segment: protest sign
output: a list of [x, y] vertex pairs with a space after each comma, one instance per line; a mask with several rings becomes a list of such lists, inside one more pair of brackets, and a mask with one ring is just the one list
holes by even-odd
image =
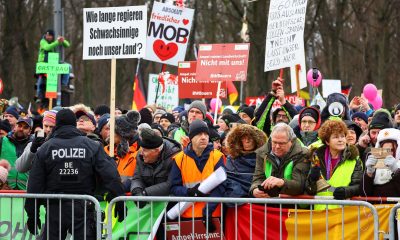
[[149, 24], [147, 35], [147, 50], [145, 59], [171, 65], [177, 66], [179, 61], [184, 61], [192, 23], [194, 13], [194, 9], [178, 7], [173, 5], [158, 2], [154, 2]]
[[322, 87], [323, 97], [326, 98], [332, 93], [341, 93], [341, 80], [333, 80], [325, 79], [323, 80], [322, 81]]
[[[215, 98], [217, 94], [218, 81], [200, 82], [196, 80], [196, 61], [188, 61], [184, 62], [179, 62], [178, 70], [179, 99], [187, 98]], [[226, 98], [227, 94], [226, 93], [226, 83], [221, 87], [220, 94], [220, 98]]]
[[248, 56], [249, 54], [250, 44], [246, 43], [240, 44], [233, 43], [231, 44], [200, 44], [197, 61], [196, 78], [197, 81], [246, 81], [247, 77]]
[[[302, 49], [303, 49], [300, 54], [301, 55], [300, 59], [301, 58], [299, 74], [299, 89], [303, 89], [303, 88], [307, 87], [307, 77], [306, 79], [307, 74], [307, 70], [305, 60], [304, 50], [304, 46], [302, 43]], [[291, 89], [292, 94], [293, 93], [297, 91], [296, 69], [296, 66], [291, 66], [290, 69]]]
[[[247, 105], [251, 106], [255, 105], [257, 107], [261, 104], [265, 97], [263, 96], [256, 96], [252, 97], [246, 97], [245, 101]], [[285, 99], [290, 103], [293, 105], [297, 105], [297, 104], [301, 103], [302, 106], [305, 106], [305, 102], [304, 99], [300, 98], [296, 95], [285, 95]], [[271, 109], [275, 110], [277, 108], [281, 107], [281, 103], [276, 99], [273, 104]]]
[[[158, 96], [156, 104], [166, 109], [167, 110], [171, 110], [175, 107], [179, 105], [179, 99], [178, 94], [179, 90], [178, 87], [177, 76], [171, 75], [164, 84], [160, 84], [158, 91]], [[148, 92], [147, 103], [151, 103], [155, 102], [157, 90], [158, 82], [158, 74], [149, 74]]]
[[137, 58], [145, 56], [146, 46], [147, 6], [127, 6], [125, 7], [93, 8], [84, 8], [83, 15], [83, 25], [84, 29], [83, 44], [83, 60], [98, 59], [127, 58]]
[[267, 29], [265, 63], [265, 71], [269, 71], [287, 67], [295, 66], [297, 64], [302, 64], [304, 57], [304, 39], [303, 41], [305, 17], [307, 5], [307, 0], [303, 0], [299, 1], [295, 0], [289, 0], [285, 1], [279, 0], [271, 0], [270, 4]]

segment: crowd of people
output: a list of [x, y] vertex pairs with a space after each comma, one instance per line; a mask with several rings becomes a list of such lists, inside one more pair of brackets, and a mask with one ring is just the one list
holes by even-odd
[[[338, 200], [348, 199], [354, 196], [399, 196], [400, 138], [400, 105], [393, 109], [374, 109], [366, 100], [350, 101], [341, 92], [328, 95], [326, 107], [322, 109], [318, 106], [296, 106], [286, 101], [281, 78], [272, 82], [271, 89], [259, 107], [243, 105], [237, 110], [227, 106], [219, 116], [215, 125], [210, 110], [203, 101], [195, 100], [187, 107], [177, 106], [170, 112], [153, 104], [144, 107], [138, 111], [116, 110], [115, 129], [110, 129], [110, 108], [106, 105], [99, 105], [93, 109], [80, 103], [67, 108], [56, 107], [41, 114], [10, 106], [3, 111], [0, 126], [0, 189], [26, 190], [30, 193], [49, 193], [86, 194], [102, 197], [108, 194], [112, 198], [129, 192], [134, 196], [157, 196], [265, 198], [276, 197], [280, 194], [330, 196]], [[216, 230], [210, 218], [221, 217], [221, 204], [199, 202], [181, 214], [183, 219], [199, 218], [206, 222], [209, 232]], [[199, 184], [220, 167], [224, 168], [229, 178], [210, 192], [200, 192]], [[36, 205], [27, 199], [25, 206], [28, 217], [28, 227], [32, 233], [37, 231], [38, 219]], [[389, 149], [383, 160], [373, 154], [372, 148]], [[115, 132], [114, 157], [110, 158], [110, 130]], [[121, 221], [124, 217], [124, 207], [119, 205], [115, 212]], [[50, 223], [58, 226], [58, 209], [50, 218]], [[277, 99], [282, 106], [273, 110], [273, 104]], [[327, 205], [315, 205], [314, 210], [326, 209]], [[65, 234], [71, 225], [63, 221]], [[146, 207], [147, 202], [140, 202], [138, 207]], [[75, 233], [83, 233], [83, 229], [76, 229]], [[51, 234], [59, 234], [50, 230]]]

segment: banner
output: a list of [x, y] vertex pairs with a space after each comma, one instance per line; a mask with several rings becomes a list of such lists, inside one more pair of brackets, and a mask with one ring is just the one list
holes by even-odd
[[[218, 81], [200, 82], [196, 80], [196, 61], [188, 61], [184, 62], [179, 62], [178, 70], [179, 99], [189, 98], [215, 98], [217, 94]], [[226, 84], [221, 84], [220, 98], [226, 98], [227, 93], [226, 90]]]
[[265, 71], [269, 71], [287, 67], [292, 67], [298, 64], [303, 64], [304, 60], [304, 42], [303, 38], [304, 32], [305, 17], [307, 6], [307, 0], [297, 1], [293, 1], [271, 0], [270, 3], [266, 40]]
[[147, 6], [141, 6], [114, 7], [102, 8], [84, 8], [83, 13], [83, 59], [86, 60], [96, 59], [127, 58], [140, 58], [145, 56], [146, 46]]
[[179, 61], [184, 61], [192, 23], [194, 13], [194, 9], [178, 7], [170, 4], [161, 3], [155, 1], [153, 7], [150, 19], [147, 35], [147, 50], [145, 59], [171, 65], [177, 66]]
[[[265, 97], [263, 96], [257, 96], [253, 97], [246, 97], [245, 101], [247, 105], [251, 106], [254, 105], [257, 107], [261, 104]], [[301, 105], [305, 107], [305, 103], [304, 99], [297, 97], [297, 95], [285, 95], [285, 99], [290, 103], [293, 105], [297, 105], [301, 100]], [[281, 103], [276, 99], [272, 106], [272, 111], [273, 111], [277, 108], [281, 107]]]
[[[325, 210], [317, 211], [313, 211], [312, 216], [312, 222], [310, 222], [310, 210], [297, 210], [297, 214], [295, 214], [295, 209], [291, 209], [266, 207], [263, 205], [252, 204], [251, 209], [248, 203], [237, 208], [237, 219], [235, 219], [235, 208], [228, 208], [225, 223], [225, 233], [226, 239], [232, 239], [245, 240], [250, 239], [250, 231], [252, 234], [252, 239], [256, 240], [269, 239], [273, 240], [278, 239], [297, 239], [301, 240], [310, 239], [310, 224], [312, 224], [312, 239], [326, 239], [326, 224], [328, 224], [329, 234], [328, 232], [329, 239], [335, 239], [342, 236], [342, 208], [328, 210], [328, 223]], [[370, 240], [374, 238], [373, 233], [374, 229], [372, 212], [367, 208], [355, 206], [346, 206], [344, 209], [344, 239], [357, 239], [358, 235], [358, 231], [360, 231], [360, 239]], [[389, 225], [389, 215], [391, 208], [395, 205], [385, 204], [380, 205], [376, 205], [379, 217], [379, 221], [380, 231], [388, 232]], [[237, 224], [237, 238], [235, 238], [235, 227]], [[358, 214], [360, 214], [360, 224], [358, 228]], [[250, 216], [252, 216], [252, 220], [250, 223]]]
[[[178, 95], [179, 91], [177, 79], [176, 75], [170, 75], [173, 76], [168, 79], [163, 84], [159, 84], [158, 93], [157, 105], [161, 106], [167, 110], [171, 110], [179, 105], [179, 99]], [[158, 74], [149, 74], [148, 91], [147, 103], [150, 104], [155, 103], [157, 89], [158, 83]]]
[[249, 54], [250, 44], [246, 43], [238, 44], [233, 43], [231, 44], [200, 44], [199, 49], [197, 62], [196, 77], [196, 81], [246, 81], [247, 77], [248, 58]]

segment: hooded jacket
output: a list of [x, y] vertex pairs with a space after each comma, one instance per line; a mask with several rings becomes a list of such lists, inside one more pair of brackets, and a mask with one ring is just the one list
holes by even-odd
[[331, 115], [329, 112], [329, 107], [330, 107], [332, 103], [337, 102], [341, 103], [343, 105], [344, 109], [344, 116], [341, 118], [344, 120], [351, 120], [350, 112], [349, 108], [349, 104], [347, 99], [346, 96], [340, 93], [331, 93], [327, 98], [326, 106], [324, 108], [321, 113], [321, 117], [322, 121], [323, 122], [328, 119]]
[[292, 180], [285, 180], [284, 186], [280, 190], [280, 194], [297, 195], [301, 195], [304, 191], [305, 183], [310, 167], [310, 163], [308, 160], [309, 150], [306, 148], [301, 146], [300, 142], [295, 139], [292, 140], [292, 146], [289, 150], [287, 154], [281, 159], [281, 164], [278, 166], [274, 156], [271, 153], [271, 139], [260, 148], [256, 150], [256, 165], [250, 190], [250, 195], [252, 195], [254, 189], [258, 187], [266, 179], [265, 172], [266, 161], [270, 161], [272, 165], [272, 169], [271, 176], [284, 179], [284, 169], [292, 160], [293, 162]]
[[138, 188], [142, 191], [144, 190], [148, 196], [168, 196], [170, 192], [170, 182], [168, 181], [168, 177], [170, 172], [173, 161], [173, 156], [181, 151], [181, 145], [173, 139], [163, 138], [163, 148], [156, 162], [152, 164], [147, 164], [145, 163], [141, 154], [137, 154], [136, 161], [136, 167], [134, 175], [131, 184], [130, 188], [132, 192]]

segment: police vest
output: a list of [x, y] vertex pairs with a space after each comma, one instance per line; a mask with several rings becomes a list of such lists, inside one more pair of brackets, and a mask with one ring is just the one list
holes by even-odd
[[[292, 178], [293, 165], [293, 161], [289, 161], [291, 162], [287, 164], [284, 169], [284, 179], [289, 180], [293, 179]], [[271, 162], [266, 160], [265, 167], [265, 174], [266, 178], [270, 177], [272, 172], [272, 164]]]
[[[201, 173], [198, 169], [194, 159], [188, 156], [182, 151], [175, 156], [174, 159], [177, 165], [181, 172], [182, 180], [183, 185], [188, 188], [193, 187], [204, 180], [213, 173], [216, 165], [223, 155], [220, 151], [216, 150], [212, 150], [210, 154], [206, 164]], [[203, 216], [202, 211], [206, 204], [197, 202], [194, 205], [194, 210], [192, 206], [184, 212], [181, 216], [185, 218], [199, 218]], [[221, 216], [221, 206], [220, 203], [214, 212], [213, 212], [212, 216], [216, 217]]]
[[14, 144], [12, 142], [11, 143], [7, 137], [3, 137], [2, 140], [1, 154], [1, 158], [5, 159], [9, 162], [11, 166], [11, 170], [9, 172], [7, 180], [8, 184], [9, 187], [16, 190], [26, 190], [28, 175], [28, 173], [21, 173], [16, 170], [15, 166], [15, 162], [17, 158], [16, 148]]
[[[355, 160], [346, 160], [339, 165], [336, 169], [332, 175], [332, 177], [327, 181], [331, 186], [335, 188], [340, 187], [348, 187], [351, 182], [351, 177], [354, 171], [354, 169], [356, 165], [357, 160], [353, 159]], [[333, 196], [333, 193], [330, 187], [328, 190], [323, 191], [316, 194], [318, 196]], [[322, 210], [326, 209], [327, 205], [315, 205], [313, 210]], [[332, 209], [341, 207], [338, 205], [328, 205], [328, 209]]]

